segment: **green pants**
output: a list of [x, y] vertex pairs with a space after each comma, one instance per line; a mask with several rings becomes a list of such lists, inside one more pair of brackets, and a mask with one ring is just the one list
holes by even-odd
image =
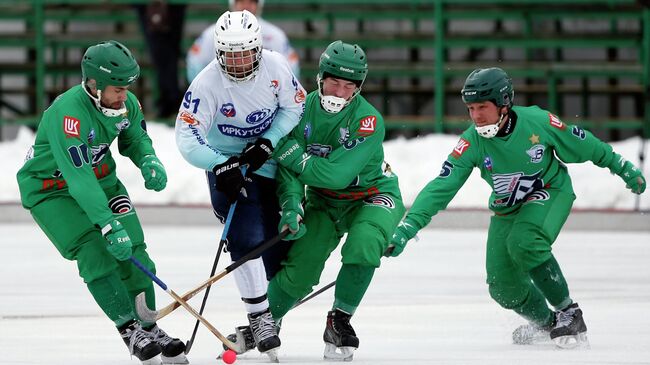
[[305, 235], [294, 242], [280, 270], [273, 278], [274, 283], [291, 297], [299, 299], [307, 295], [318, 282], [326, 261], [346, 232], [347, 236], [341, 250], [343, 264], [375, 268], [379, 267], [381, 258], [388, 245], [395, 228], [405, 212], [401, 198], [386, 194], [386, 200], [368, 198], [370, 199], [340, 203], [335, 206], [328, 204], [327, 200], [312, 192], [308, 196], [308, 201], [305, 207], [305, 216], [304, 220], [307, 230]]
[[551, 252], [551, 248], [568, 216], [575, 197], [572, 193], [559, 190], [542, 190], [541, 199], [528, 201], [522, 204], [520, 209], [514, 213], [504, 216], [495, 215], [491, 219], [487, 243], [486, 261], [487, 281], [491, 297], [504, 308], [514, 310], [529, 320], [547, 325], [551, 311], [547, 308], [546, 300], [552, 305], [560, 306], [569, 299], [566, 282]]
[[[129, 261], [117, 261], [106, 249], [107, 241], [101, 234], [100, 229], [92, 223], [73, 197], [67, 195], [61, 195], [44, 200], [30, 210], [34, 219], [63, 257], [68, 260], [76, 261], [79, 275], [88, 286], [96, 301], [113, 321], [123, 322], [124, 316], [133, 315], [133, 297], [139, 293], [147, 290], [148, 305], [155, 308], [152, 281]], [[129, 200], [127, 192], [123, 185], [119, 183], [113, 187], [105, 190], [108, 200], [114, 202], [114, 218], [120, 221], [131, 238], [133, 249], [133, 256], [155, 273], [155, 266], [146, 251], [143, 232], [137, 215]]]

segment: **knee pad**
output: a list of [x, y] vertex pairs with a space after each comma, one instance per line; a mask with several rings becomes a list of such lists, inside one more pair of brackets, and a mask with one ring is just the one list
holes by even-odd
[[353, 264], [372, 267], [379, 267], [381, 258], [388, 245], [388, 239], [380, 227], [370, 222], [363, 222], [350, 228], [346, 241], [342, 249], [342, 262], [345, 264]]
[[79, 238], [79, 243], [73, 257], [76, 261], [80, 277], [82, 277], [85, 283], [89, 283], [101, 278], [106, 277], [109, 273], [118, 269], [118, 266], [115, 259], [106, 249], [107, 242], [98, 230], [93, 230], [88, 232]]
[[524, 222], [516, 225], [512, 230], [506, 239], [506, 243], [509, 255], [518, 267], [525, 272], [527, 272], [548, 260], [551, 256], [550, 243], [539, 226]]
[[513, 282], [493, 282], [489, 284], [489, 292], [491, 297], [502, 307], [506, 309], [515, 309], [521, 307], [528, 295], [528, 289], [526, 286]]

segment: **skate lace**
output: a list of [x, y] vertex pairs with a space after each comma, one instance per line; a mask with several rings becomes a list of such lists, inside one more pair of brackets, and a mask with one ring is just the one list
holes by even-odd
[[570, 308], [564, 311], [558, 311], [556, 315], [556, 328], [568, 326], [573, 322], [575, 312], [575, 308]]
[[161, 329], [156, 325], [149, 332], [152, 338], [152, 340], [156, 342], [163, 347], [164, 347], [170, 343], [174, 339], [168, 335], [165, 331]]
[[136, 348], [141, 349], [148, 345], [151, 341], [148, 332], [145, 331], [139, 328], [132, 330], [128, 332], [127, 336], [129, 337], [129, 350], [131, 354], [134, 354], [134, 349]]
[[341, 335], [348, 335], [357, 336], [353, 328], [350, 323], [350, 317], [344, 316], [337, 316], [335, 315], [332, 319], [332, 326], [335, 332]]
[[258, 342], [262, 341], [266, 339], [277, 335], [276, 332], [275, 322], [270, 312], [265, 312], [253, 320], [252, 327], [253, 333]]

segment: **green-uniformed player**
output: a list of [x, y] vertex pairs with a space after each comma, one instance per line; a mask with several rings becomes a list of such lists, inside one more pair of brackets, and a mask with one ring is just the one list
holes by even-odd
[[79, 273], [95, 300], [104, 312], [116, 325], [131, 353], [144, 362], [154, 364], [163, 361], [187, 361], [183, 353], [185, 346], [181, 341], [170, 337], [154, 323], [139, 323], [134, 312], [134, 297], [145, 290], [149, 306], [155, 308], [155, 297], [151, 280], [128, 261], [132, 255], [155, 273], [155, 265], [147, 254], [142, 228], [125, 188], [116, 176], [116, 165], [109, 149], [112, 142], [117, 138], [120, 153], [128, 157], [141, 169], [146, 188], [159, 191], [165, 187], [167, 180], [165, 169], [157, 157], [145, 129], [145, 123], [139, 102], [127, 88], [139, 77], [140, 68], [130, 51], [118, 41], [108, 41], [89, 47], [81, 60], [82, 83], [61, 94], [44, 113], [38, 128], [34, 144], [17, 176], [23, 206], [29, 210], [34, 219], [65, 259], [76, 261]]
[[[325, 357], [351, 358], [359, 342], [349, 321], [360, 303], [399, 220], [403, 217], [404, 209], [396, 175], [382, 169], [384, 156], [382, 144], [385, 132], [383, 119], [379, 112], [359, 94], [367, 73], [367, 61], [364, 51], [358, 46], [337, 41], [330, 44], [320, 57], [318, 79], [318, 89], [307, 96], [305, 113], [300, 123], [276, 149], [274, 155], [281, 166], [278, 170], [278, 194], [282, 208], [281, 229], [288, 227], [292, 234], [288, 237], [295, 240], [281, 269], [270, 282], [268, 292], [272, 313], [276, 321], [280, 320], [297, 301], [307, 295], [318, 282], [326, 260], [347, 232], [347, 238], [342, 247], [342, 265], [336, 281], [334, 306], [328, 314], [324, 338], [326, 345]], [[304, 213], [301, 203], [305, 197], [305, 185], [307, 189]]]
[[[511, 80], [500, 68], [476, 69], [467, 77], [462, 92], [462, 98], [475, 125], [464, 132], [455, 148], [443, 164], [440, 174], [420, 192], [406, 217], [398, 227], [392, 240], [395, 256], [400, 253], [408, 240], [429, 223], [433, 215], [444, 209], [465, 182], [474, 167], [480, 168], [481, 177], [493, 188], [488, 207], [494, 212], [488, 233], [486, 262], [487, 280], [491, 297], [504, 308], [513, 310], [531, 323], [520, 327], [513, 334], [513, 341], [522, 345], [551, 337], [558, 346], [566, 348], [587, 344], [586, 329], [580, 308], [570, 297], [567, 283], [550, 249], [568, 216], [575, 197], [565, 163], [591, 162], [620, 176], [634, 193], [641, 194], [645, 190], [646, 182], [641, 172], [631, 163], [613, 151], [611, 147], [580, 127], [565, 124], [556, 116], [536, 106], [525, 107], [513, 106], [514, 93]], [[549, 309], [547, 301], [556, 311]]]

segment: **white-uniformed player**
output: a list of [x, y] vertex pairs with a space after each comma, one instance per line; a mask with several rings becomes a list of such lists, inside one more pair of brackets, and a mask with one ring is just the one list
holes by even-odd
[[[240, 11], [247, 10], [256, 15], [262, 29], [263, 48], [269, 50], [278, 52], [284, 56], [288, 61], [294, 74], [299, 78], [300, 71], [298, 54], [292, 47], [284, 31], [275, 25], [265, 20], [260, 17], [265, 0], [229, 0], [230, 11]], [[214, 59], [215, 52], [214, 41], [214, 29], [215, 25], [213, 24], [202, 32], [202, 33], [195, 41], [187, 53], [186, 59], [187, 77], [190, 83], [202, 69]]]
[[[216, 21], [215, 36], [216, 58], [198, 74], [186, 92], [176, 120], [176, 142], [183, 157], [194, 166], [206, 170], [214, 213], [223, 221], [232, 202], [238, 201], [227, 235], [228, 245], [232, 260], [238, 259], [262, 243], [277, 235], [280, 209], [277, 202], [275, 179], [276, 162], [269, 159], [277, 142], [298, 124], [304, 109], [305, 91], [293, 75], [287, 62], [280, 54], [262, 49], [260, 26], [254, 15], [248, 11], [236, 12], [227, 11]], [[278, 267], [264, 267], [262, 258], [258, 257], [247, 262], [233, 273], [246, 309], [258, 350], [274, 357], [280, 343], [267, 299], [267, 275], [271, 276]], [[279, 263], [277, 256], [284, 253], [266, 250], [263, 261]], [[245, 165], [249, 166], [245, 178], [239, 168]], [[279, 251], [288, 245], [281, 244], [275, 246]]]

